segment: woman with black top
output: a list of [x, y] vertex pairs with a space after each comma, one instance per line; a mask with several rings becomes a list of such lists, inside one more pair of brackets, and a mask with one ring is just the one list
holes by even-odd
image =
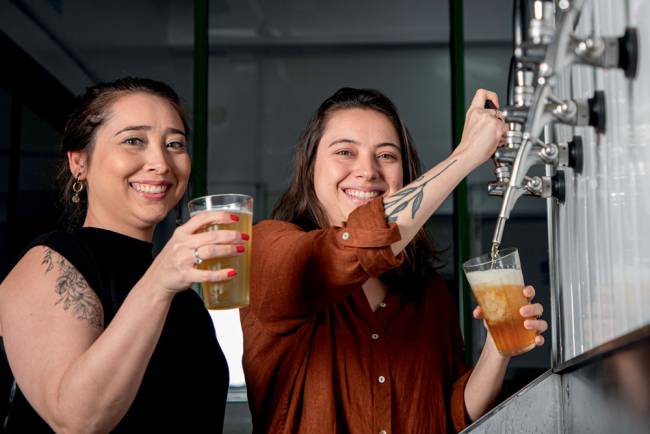
[[206, 258], [240, 255], [237, 248], [248, 235], [228, 230], [194, 234], [201, 226], [213, 223], [228, 224], [237, 218], [221, 211], [198, 214], [177, 229], [157, 257], [152, 259], [151, 244], [154, 228], [183, 197], [190, 174], [190, 161], [186, 148], [188, 129], [176, 93], [167, 85], [147, 79], [128, 78], [90, 88], [68, 121], [63, 136], [63, 149], [67, 155], [65, 196], [72, 207], [83, 216], [83, 227], [70, 232], [51, 232], [32, 242], [0, 287], [0, 329], [8, 360], [17, 384], [4, 432], [38, 433], [43, 432], [221, 432], [229, 372], [209, 315], [197, 294], [187, 288], [194, 282], [219, 281], [232, 278], [237, 270], [206, 271], [197, 269], [195, 264]]

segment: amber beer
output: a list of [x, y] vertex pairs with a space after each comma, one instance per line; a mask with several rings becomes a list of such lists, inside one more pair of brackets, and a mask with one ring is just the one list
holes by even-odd
[[237, 231], [247, 234], [251, 237], [248, 241], [244, 242], [245, 252], [241, 255], [229, 257], [206, 259], [197, 267], [208, 270], [217, 270], [232, 268], [237, 271], [237, 275], [228, 281], [218, 282], [205, 282], [201, 284], [202, 294], [206, 309], [227, 309], [243, 307], [249, 305], [250, 283], [251, 249], [252, 243], [252, 223], [253, 219], [252, 206], [252, 197], [244, 195], [229, 194], [231, 195], [213, 195], [192, 200], [189, 205], [191, 215], [201, 212], [210, 211], [225, 211], [239, 217], [239, 221], [227, 224], [215, 224], [206, 226], [200, 229], [201, 233], [220, 229]]
[[464, 265], [465, 272], [475, 297], [482, 309], [488, 327], [499, 352], [504, 355], [511, 356], [527, 352], [535, 346], [536, 331], [525, 329], [524, 324], [525, 318], [518, 312], [520, 308], [530, 302], [523, 294], [524, 284], [517, 249], [505, 249], [499, 252], [499, 256], [493, 261], [490, 254], [467, 261]]

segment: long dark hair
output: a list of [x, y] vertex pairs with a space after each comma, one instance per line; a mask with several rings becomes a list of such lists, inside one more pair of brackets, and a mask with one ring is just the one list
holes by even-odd
[[[421, 165], [410, 134], [392, 101], [379, 91], [371, 89], [342, 88], [324, 101], [310, 119], [296, 146], [295, 150], [292, 173], [288, 188], [273, 209], [272, 218], [294, 223], [307, 231], [330, 226], [327, 214], [316, 195], [314, 185], [314, 168], [318, 146], [329, 118], [335, 111], [356, 108], [369, 109], [384, 114], [391, 122], [399, 136], [404, 185], [408, 184], [420, 176]], [[405, 249], [405, 261], [402, 266], [380, 277], [393, 291], [402, 288], [421, 289], [434, 271], [435, 250], [426, 231], [423, 227]]]
[[89, 163], [97, 129], [101, 126], [110, 114], [110, 106], [120, 97], [128, 94], [139, 93], [144, 93], [165, 99], [178, 114], [183, 124], [186, 136], [189, 137], [190, 130], [177, 93], [167, 84], [150, 79], [135, 77], [126, 77], [111, 82], [101, 83], [88, 88], [83, 96], [78, 97], [75, 108], [69, 116], [65, 126], [61, 141], [61, 147], [64, 157], [59, 167], [57, 178], [60, 189], [59, 201], [63, 209], [63, 220], [68, 228], [74, 228], [82, 223], [87, 211], [87, 196], [85, 188], [79, 195], [80, 202], [72, 203], [72, 187], [75, 181], [74, 175], [70, 172], [66, 155], [68, 151], [80, 151], [85, 150], [88, 154], [86, 165]]

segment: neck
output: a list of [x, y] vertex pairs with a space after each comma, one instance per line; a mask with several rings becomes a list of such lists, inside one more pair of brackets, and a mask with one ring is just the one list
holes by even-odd
[[89, 210], [83, 223], [83, 227], [91, 227], [108, 230], [118, 233], [143, 241], [152, 242], [155, 225], [151, 226], [136, 227], [123, 224], [106, 219], [97, 218], [97, 216]]

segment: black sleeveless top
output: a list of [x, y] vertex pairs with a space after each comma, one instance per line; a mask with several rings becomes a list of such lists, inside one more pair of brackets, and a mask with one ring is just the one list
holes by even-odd
[[[216, 337], [212, 321], [199, 296], [193, 290], [185, 290], [174, 297], [159, 340], [147, 368], [134, 402], [122, 420], [112, 432], [116, 433], [165, 432], [222, 433], [226, 397], [229, 381], [228, 367]], [[53, 232], [42, 236], [32, 242], [24, 251], [38, 245], [47, 246], [65, 257], [83, 276], [102, 302], [105, 327], [109, 324], [131, 289], [152, 263], [152, 244], [107, 230], [92, 228], [83, 228], [73, 233]], [[51, 433], [52, 431], [28, 403], [18, 388], [13, 398], [5, 433]]]

